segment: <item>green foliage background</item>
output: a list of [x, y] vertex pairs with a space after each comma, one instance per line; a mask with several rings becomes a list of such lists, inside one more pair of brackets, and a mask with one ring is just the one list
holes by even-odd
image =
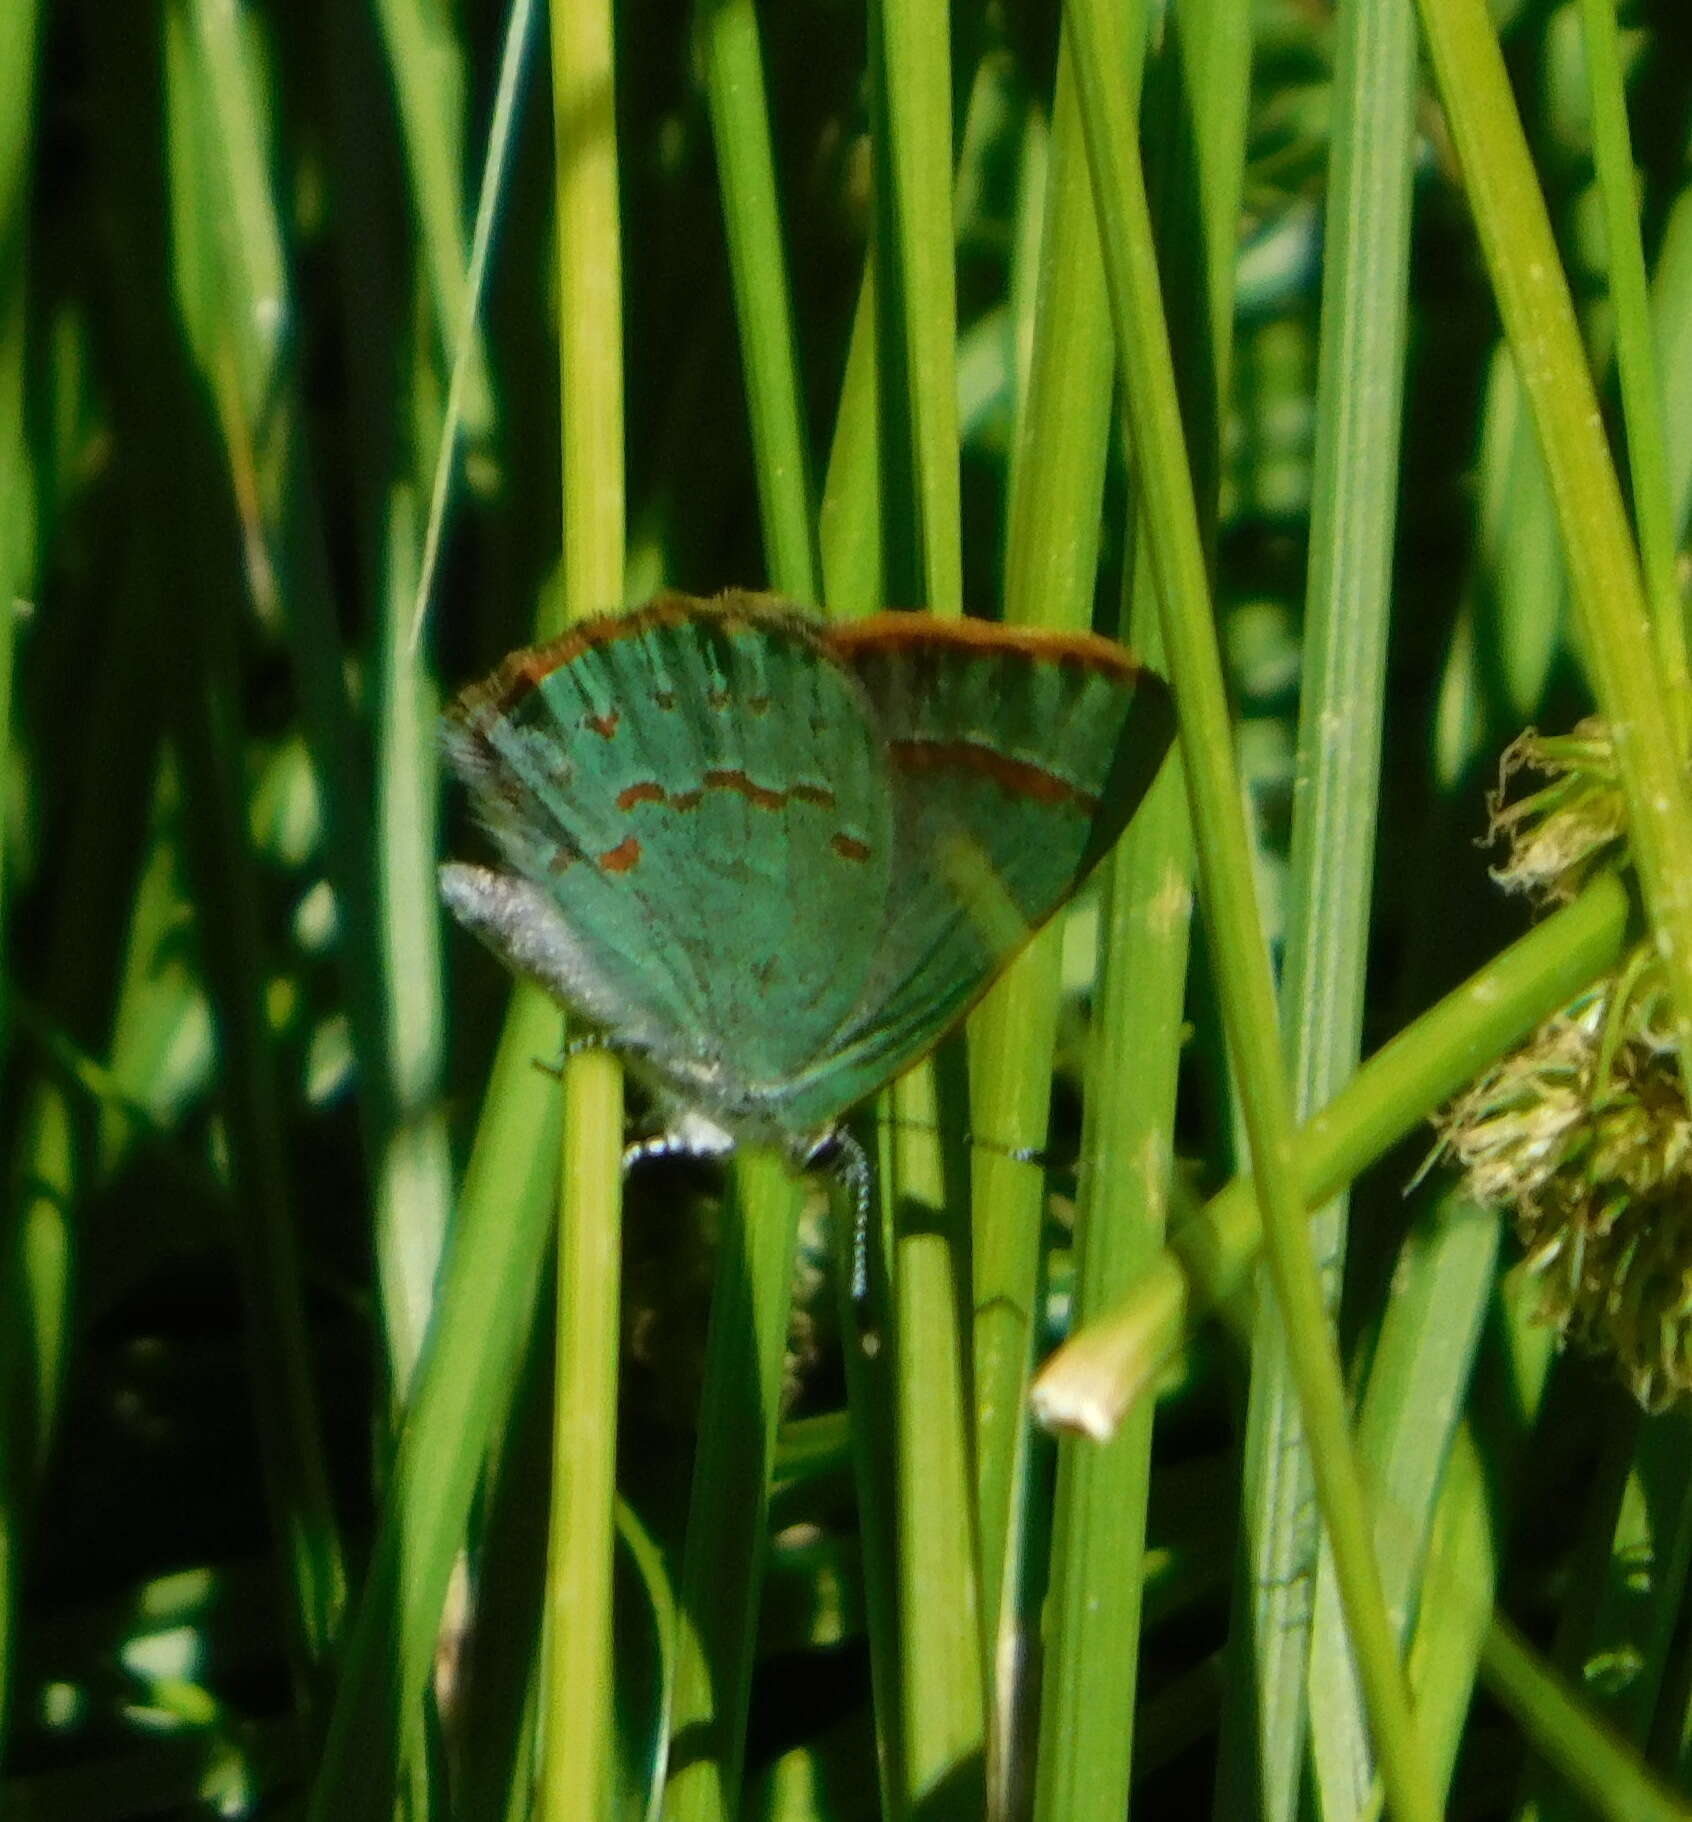
[[[6, 747], [0, 1341], [0, 1810], [22, 1818], [704, 1816], [1322, 1815], [1686, 1815], [1692, 1731], [1692, 1457], [1684, 1413], [1639, 1414], [1599, 1362], [1555, 1355], [1499, 1223], [1423, 1162], [1434, 1109], [1608, 967], [1646, 918], [1688, 1028], [1692, 855], [1678, 553], [1692, 493], [1692, 42], [1673, 2], [1535, 4], [1081, 0], [1036, 6], [565, 0], [502, 11], [436, 0], [12, 0], [0, 9], [0, 609]], [[435, 775], [438, 699], [565, 616], [726, 585], [767, 586], [841, 614], [898, 604], [1122, 633], [1172, 675], [1184, 752], [1101, 877], [926, 1069], [884, 1096], [870, 1325], [843, 1299], [832, 1227], [771, 1162], [637, 1172], [618, 1228], [619, 1085], [601, 1057], [552, 1076], [560, 1019], [441, 926], [433, 866], [477, 839]], [[1597, 704], [1616, 726], [1642, 889], [1604, 877], [1529, 934], [1474, 846], [1498, 753], [1527, 722], [1561, 730]], [[1027, 1418], [1031, 1370], [1070, 1331], [1096, 1344], [1082, 1386], [1149, 1385], [1111, 1444], [1050, 1439]], [[412, 623], [440, 501], [446, 510], [421, 644]]]

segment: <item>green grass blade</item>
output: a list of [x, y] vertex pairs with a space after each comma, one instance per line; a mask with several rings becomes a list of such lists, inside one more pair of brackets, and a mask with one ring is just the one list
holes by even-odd
[[756, 15], [750, 0], [699, 0], [697, 31], [701, 46], [734, 288], [768, 575], [778, 591], [804, 603], [817, 602], [820, 576], [810, 500], [796, 356]]
[[[1304, 1119], [1331, 1099], [1357, 1065], [1362, 1027], [1397, 496], [1416, 81], [1414, 22], [1400, 0], [1361, 0], [1338, 14], [1313, 491], [1282, 1003], [1297, 1114]], [[1258, 1305], [1246, 1446], [1250, 1564], [1249, 1618], [1236, 1634], [1252, 1658], [1225, 1730], [1216, 1814], [1227, 1815], [1254, 1790], [1266, 1818], [1295, 1814], [1304, 1760], [1306, 1651], [1318, 1528], [1279, 1310], [1272, 1299]], [[1310, 1241], [1330, 1304], [1337, 1300], [1346, 1214], [1343, 1200], [1312, 1218]]]
[[[1627, 928], [1630, 901], [1623, 884], [1608, 875], [1592, 883], [1577, 901], [1544, 921], [1379, 1049], [1328, 1106], [1307, 1122], [1298, 1145], [1299, 1173], [1307, 1206], [1320, 1206], [1342, 1190], [1494, 1060], [1619, 961]], [[1106, 1436], [1123, 1411], [1169, 1363], [1190, 1323], [1238, 1293], [1262, 1240], [1252, 1180], [1241, 1176], [1212, 1198], [1201, 1215], [1175, 1228], [1165, 1249], [1132, 1295], [1075, 1335], [1048, 1365], [1034, 1389], [1042, 1419]]]
[[[1377, 1491], [1376, 1544], [1391, 1610], [1401, 1637], [1418, 1605], [1427, 1544], [1448, 1456], [1466, 1395], [1473, 1355], [1491, 1300], [1500, 1241], [1497, 1218], [1452, 1194], [1429, 1212], [1403, 1247], [1359, 1415], [1359, 1442]], [[1315, 1769], [1324, 1817], [1351, 1818], [1373, 1813], [1374, 1769], [1363, 1709], [1336, 1600], [1330, 1561], [1324, 1553], [1316, 1583], [1308, 1683]]]
[[1692, 187], [1683, 187], [1669, 209], [1658, 248], [1652, 283], [1651, 307], [1656, 365], [1662, 392], [1662, 415], [1671, 525], [1679, 529], [1692, 509], [1692, 309], [1687, 306], [1692, 293]]
[[[1016, 960], [974, 1013], [970, 1023], [971, 1127], [978, 1144], [972, 1159], [976, 1477], [989, 1660], [1012, 1685], [995, 1690], [996, 1725], [1015, 1708], [1016, 1643], [1025, 1624], [1013, 1517], [1026, 1444], [1027, 1405], [1045, 1192], [1044, 1172], [1013, 1152], [1041, 1153], [1046, 1145], [1063, 929], [1055, 922]], [[1018, 480], [1011, 504], [1004, 581], [1006, 621], [1072, 631], [1091, 626], [1114, 364], [1089, 183], [1072, 88], [1060, 65], [1030, 370], [1013, 468]], [[1007, 1741], [999, 1740], [994, 1776], [1005, 1777]]]
[[[610, 1603], [615, 1472], [617, 1321], [620, 1249], [621, 1075], [609, 1053], [577, 1053], [565, 1066], [564, 1167], [559, 1211], [558, 1306], [552, 1533], [549, 1552], [540, 1813], [550, 1822], [599, 1816], [612, 1762], [610, 1693], [613, 1677]], [[625, 582], [621, 269], [611, 0], [550, 6], [562, 416], [563, 612], [569, 620], [621, 604]]]
[[[1120, 1300], [1161, 1246], [1173, 1177], [1173, 1123], [1191, 906], [1191, 832], [1179, 757], [1170, 757], [1106, 868], [1103, 968], [1094, 1012], [1084, 1121], [1082, 1197], [1077, 1217], [1077, 1321]], [[1154, 1412], [1148, 1399], [1105, 1444], [1071, 1438], [1060, 1443], [1035, 1798], [1036, 1822], [1101, 1822], [1124, 1814], [1135, 1745], [1140, 1633], [1147, 1568], [1143, 1546]], [[1159, 649], [1148, 590], [1133, 629], [1150, 659]], [[1060, 66], [1059, 108], [1054, 124], [1054, 156], [1059, 146], [1065, 79]]]
[[1616, 11], [1603, 0], [1582, 0], [1581, 10], [1598, 184], [1603, 205], [1610, 294], [1616, 315], [1616, 353], [1626, 425], [1626, 443], [1635, 523], [1660, 677], [1683, 748], [1692, 711], [1683, 609], [1675, 576], [1676, 539], [1670, 516], [1661, 399], [1651, 327], [1644, 251], [1641, 243], [1635, 165], [1629, 138]]
[[1483, 1669], [1490, 1692], [1509, 1710], [1536, 1747], [1599, 1816], [1619, 1822], [1685, 1822], [1692, 1814], [1692, 1804], [1667, 1786], [1592, 1718], [1581, 1701], [1532, 1653], [1512, 1626], [1496, 1616], [1485, 1642]]
[[520, 86], [530, 45], [536, 0], [512, 0], [504, 41], [472, 237], [469, 270], [466, 277], [463, 318], [453, 340], [451, 370], [431, 489], [428, 518], [411, 615], [410, 652], [418, 650], [428, 609], [446, 517], [450, 484], [479, 350], [479, 324], [495, 217], [504, 190], [509, 158], [516, 134]]
[[451, 10], [432, 0], [377, 0], [377, 13], [394, 88], [423, 261], [433, 297], [441, 370], [452, 367], [461, 338], [470, 348], [464, 392], [464, 422], [473, 441], [486, 437], [492, 421], [492, 408], [471, 280], [467, 279], [462, 179], [465, 82], [462, 51]]
[[424, 1695], [434, 1661], [438, 1628], [452, 1565], [463, 1544], [473, 1496], [491, 1438], [504, 1420], [551, 1230], [561, 1108], [555, 1080], [535, 1065], [556, 1055], [560, 1023], [555, 1005], [536, 989], [520, 988], [513, 996], [488, 1084], [471, 1159], [460, 1191], [436, 1310], [401, 1438], [369, 1570], [346, 1647], [328, 1732], [313, 1782], [309, 1811], [312, 1822], [390, 1822], [400, 1784], [400, 1766], [418, 1744]]
[[[30, 191], [40, 8], [31, 0], [23, 0], [0, 16], [0, 754], [13, 750], [13, 660], [17, 605], [33, 591], [36, 554], [35, 479], [26, 436], [24, 392], [29, 266], [27, 202]], [[17, 1585], [24, 1482], [14, 1471], [15, 1435], [0, 1435], [0, 1725], [11, 1710], [12, 1665], [15, 1642], [13, 1599]], [[9, 843], [0, 842], [0, 932], [4, 932], [11, 891]], [[0, 1055], [9, 1043], [11, 1024], [8, 989], [0, 987]], [[0, 1383], [0, 1419], [11, 1433], [10, 1416], [17, 1406], [12, 1385]], [[0, 1265], [0, 1287], [19, 1288], [7, 1261]], [[59, 1169], [31, 1180], [45, 1184], [63, 1176], [69, 1161], [61, 1157]], [[12, 969], [5, 967], [0, 976], [9, 982]]]
[[[896, 1413], [901, 1681], [902, 1804], [929, 1805], [936, 1816], [979, 1813], [985, 1742], [984, 1682], [962, 1313], [968, 1297], [967, 1234], [953, 1202], [937, 1135], [935, 1064], [908, 1074], [886, 1097], [896, 1123], [883, 1145], [878, 1181], [895, 1233], [892, 1278]], [[956, 613], [962, 606], [953, 249], [951, 64], [946, 11], [914, 0], [881, 0], [870, 13], [871, 98], [878, 449], [885, 586], [893, 602]]]
[[925, 605], [934, 612], [958, 613], [963, 607], [956, 373], [956, 311], [953, 246], [951, 69], [947, 9], [913, 0], [877, 0], [872, 15], [877, 292], [880, 348], [893, 351], [894, 366], [884, 364], [883, 385], [898, 388], [902, 423], [883, 422], [883, 450], [898, 449], [902, 470], [911, 477], [911, 500], [898, 500], [893, 472], [888, 470], [882, 508], [908, 517], [910, 579], [921, 589], [917, 599], [902, 596], [899, 571], [890, 576], [895, 605]]
[[[740, 1814], [746, 1714], [766, 1543], [766, 1508], [781, 1392], [800, 1190], [774, 1156], [744, 1160], [737, 1167], [733, 1218], [718, 1266], [680, 1597], [688, 1621], [678, 1642], [672, 1727], [688, 1754], [673, 1770], [666, 1806], [680, 1820]], [[793, 332], [756, 17], [749, 0], [701, 0], [697, 18], [733, 281], [767, 571], [778, 592], [808, 604], [817, 601], [819, 579]]]
[[1677, 753], [1671, 711], [1659, 682], [1640, 572], [1571, 303], [1498, 43], [1482, 0], [1417, 0], [1427, 45], [1460, 158], [1480, 240], [1541, 443], [1563, 532], [1572, 592], [1595, 696], [1612, 729], [1628, 808], [1631, 843], [1678, 1012], [1683, 1051], [1692, 1045], [1692, 791]]
[[[1120, 1299], [1160, 1247], [1174, 1181], [1174, 1125], [1190, 942], [1192, 835], [1179, 755], [1171, 758], [1111, 864], [1105, 883], [1106, 933], [1086, 1100], [1076, 1266], [1078, 1320]], [[1151, 1482], [1152, 1412], [1147, 1407], [1104, 1448], [1061, 1443], [1036, 1799], [1037, 1815], [1108, 1818], [1123, 1813], [1139, 1735], [1134, 1723], [1148, 1570], [1143, 1534]], [[1173, 296], [1203, 298], [1205, 307], [1181, 312], [1175, 341], [1204, 523], [1213, 526], [1222, 435], [1218, 401], [1226, 386], [1233, 326], [1233, 226], [1238, 216], [1250, 45], [1221, 11], [1192, 6], [1180, 32], [1164, 39], [1146, 74], [1146, 111], [1167, 284]], [[1161, 669], [1162, 647], [1157, 599], [1138, 526], [1129, 527], [1130, 642]], [[1129, 7], [1130, 44], [1144, 28], [1140, 10]]]
[[679, 1604], [683, 1619], [678, 1638], [672, 1730], [676, 1745], [664, 1811], [678, 1822], [706, 1822], [740, 1815], [745, 1731], [760, 1583], [764, 1565], [770, 1472], [780, 1407], [799, 1195], [780, 1158], [770, 1155], [737, 1163], [735, 1207], [726, 1226], [716, 1280]]
[[1129, 417], [1127, 431], [1141, 464], [1146, 522], [1173, 678], [1203, 894], [1229, 1045], [1248, 1132], [1272, 1281], [1283, 1313], [1321, 1500], [1392, 1800], [1406, 1818], [1432, 1818], [1437, 1812], [1382, 1602], [1359, 1473], [1352, 1451], [1338, 1357], [1306, 1240], [1290, 1102], [1279, 1055], [1272, 984], [1262, 936], [1199, 525], [1192, 494], [1139, 159], [1129, 107], [1114, 74], [1123, 64], [1120, 27], [1098, 0], [1069, 0], [1068, 8]]
[[[896, 1242], [892, 1287], [897, 1460], [896, 1483], [903, 1751], [901, 1804], [943, 1818], [973, 1818], [984, 1811], [985, 1690], [973, 1501], [962, 1289], [969, 1279], [962, 1202], [946, 1176], [938, 1143], [899, 1145], [911, 1132], [936, 1133], [939, 1107], [932, 1067], [909, 1072], [883, 1098], [902, 1131], [883, 1135], [881, 1180], [898, 1188], [889, 1200]], [[888, 1161], [899, 1150], [897, 1169]]]
[[881, 500], [880, 433], [876, 344], [879, 318], [872, 256], [866, 263], [853, 315], [847, 358], [818, 523], [821, 570], [829, 609], [836, 614], [862, 615], [880, 606], [886, 597]]
[[445, 1020], [436, 879], [437, 837], [436, 705], [434, 692], [408, 644], [407, 615], [415, 592], [412, 575], [416, 538], [412, 490], [400, 485], [392, 493], [376, 721], [377, 873], [391, 1106], [377, 1166], [377, 1259], [396, 1402], [403, 1405], [430, 1319], [452, 1196], [450, 1147], [441, 1093]]
[[[28, 298], [29, 253], [26, 205], [30, 187], [39, 9], [34, 0], [21, 0], [0, 18], [0, 752], [11, 751], [13, 653], [17, 605], [32, 592], [36, 551], [35, 484], [24, 419], [24, 387]], [[0, 928], [8, 896], [7, 856], [0, 846]], [[6, 1042], [8, 1020], [0, 1000], [0, 1046]]]

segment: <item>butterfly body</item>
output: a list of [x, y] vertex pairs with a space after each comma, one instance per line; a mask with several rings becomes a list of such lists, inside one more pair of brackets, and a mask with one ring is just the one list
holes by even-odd
[[652, 1090], [675, 1149], [719, 1152], [739, 1143], [774, 1144], [801, 1166], [825, 1150], [843, 1112], [931, 1049], [1116, 839], [1167, 747], [1173, 723], [1166, 689], [1118, 647], [1089, 635], [1069, 638], [903, 613], [831, 626], [773, 598], [732, 592], [709, 602], [668, 595], [632, 612], [580, 623], [551, 643], [519, 652], [458, 698], [445, 717], [444, 746], [500, 852], [502, 867], [444, 866], [441, 889], [454, 914], [506, 961], [588, 1021]]

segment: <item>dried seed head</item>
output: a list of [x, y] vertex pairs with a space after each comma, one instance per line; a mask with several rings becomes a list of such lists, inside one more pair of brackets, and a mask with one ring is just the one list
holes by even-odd
[[1692, 1392], [1692, 1120], [1668, 1028], [1666, 988], [1655, 953], [1642, 944], [1621, 968], [1542, 1025], [1527, 1044], [1492, 1068], [1441, 1118], [1442, 1147], [1466, 1172], [1468, 1193], [1479, 1203], [1510, 1211], [1526, 1252], [1526, 1266], [1542, 1283], [1541, 1317], [1582, 1347], [1612, 1356], [1638, 1401], [1651, 1410]]
[[[1596, 717], [1583, 720], [1569, 736], [1545, 737], [1530, 729], [1521, 735], [1502, 755], [1498, 787], [1489, 796], [1489, 842], [1507, 841], [1510, 851], [1506, 862], [1493, 870], [1493, 878], [1510, 890], [1525, 892], [1541, 903], [1571, 900], [1594, 868], [1626, 833], [1625, 803], [1608, 728]], [[1511, 804], [1505, 801], [1513, 777], [1524, 770], [1550, 777], [1549, 785]]]

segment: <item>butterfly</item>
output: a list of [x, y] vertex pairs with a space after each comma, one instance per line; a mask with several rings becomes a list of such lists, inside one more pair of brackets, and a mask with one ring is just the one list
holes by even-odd
[[778, 598], [732, 590], [710, 601], [668, 593], [631, 612], [582, 621], [548, 643], [518, 651], [457, 698], [443, 717], [443, 749], [500, 855], [496, 868], [450, 861], [440, 869], [442, 896], [459, 921], [517, 973], [534, 979], [595, 1031], [650, 1091], [662, 1128], [631, 1155], [721, 1154], [742, 1143], [777, 1147], [796, 1169], [839, 1164], [865, 1203], [868, 1166], [839, 1123], [848, 1110], [928, 1053], [1112, 847], [1156, 773], [1173, 735], [1172, 703], [1164, 682], [1110, 640], [896, 611], [830, 624]]

